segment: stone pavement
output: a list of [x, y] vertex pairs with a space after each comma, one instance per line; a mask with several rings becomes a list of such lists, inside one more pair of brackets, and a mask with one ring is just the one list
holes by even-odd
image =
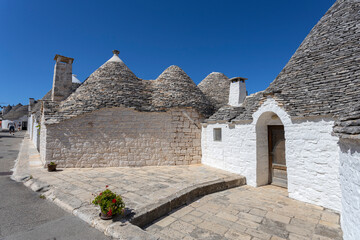
[[[133, 235], [137, 236], [141, 239], [156, 239], [138, 227], [149, 223], [174, 209], [203, 195], [245, 184], [245, 177], [202, 165], [160, 167], [102, 168], [61, 169], [56, 172], [49, 172], [41, 166], [39, 155], [29, 139], [25, 136], [14, 171], [13, 179], [20, 181], [25, 181], [25, 185], [36, 191], [41, 192], [49, 200], [84, 220], [96, 228], [115, 238], [124, 238], [132, 239]], [[132, 224], [125, 220], [105, 221], [99, 219], [99, 212], [98, 208], [90, 204], [94, 194], [104, 190], [107, 184], [111, 190], [122, 196], [128, 209], [129, 217]]]
[[239, 187], [208, 195], [158, 220], [151, 225], [145, 228], [146, 231], [164, 240], [181, 239], [187, 240], [194, 239], [204, 239], [208, 240], [215, 239], [235, 239], [254, 240], [258, 239], [273, 240], [287, 239], [294, 240], [305, 240], [314, 239], [319, 240], [342, 239], [342, 233], [339, 223], [339, 215], [331, 211], [315, 205], [309, 204], [288, 198], [286, 189], [268, 185], [263, 187], [255, 188], [248, 186]]

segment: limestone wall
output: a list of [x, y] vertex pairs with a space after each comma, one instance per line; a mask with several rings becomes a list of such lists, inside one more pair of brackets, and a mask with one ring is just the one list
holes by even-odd
[[354, 240], [359, 238], [360, 234], [360, 189], [360, 140], [352, 140], [340, 139], [340, 145], [341, 149], [340, 154], [340, 176], [342, 196], [342, 205], [341, 224], [345, 240]]
[[[201, 134], [200, 117], [194, 109], [172, 109], [167, 112], [139, 112], [135, 110], [123, 108], [110, 108], [102, 109], [54, 124], [49, 124], [41, 128], [41, 134], [42, 154], [48, 162], [52, 161], [57, 162], [59, 167], [88, 167], [166, 165], [200, 164], [201, 158], [200, 136]], [[46, 139], [42, 136], [46, 130]]]
[[[202, 134], [202, 163], [225, 170], [240, 174], [246, 177], [247, 183], [252, 186], [260, 186], [267, 183], [268, 171], [267, 125], [276, 125], [280, 124], [284, 125], [285, 135], [285, 153], [287, 165], [288, 181], [288, 188], [289, 196], [295, 199], [319, 205], [339, 211], [341, 208], [341, 196], [339, 174], [339, 154], [338, 138], [331, 135], [333, 125], [334, 121], [330, 119], [315, 118], [311, 119], [300, 119], [292, 121], [287, 113], [272, 99], [268, 99], [253, 115], [253, 122], [240, 124], [211, 124], [203, 125]], [[222, 141], [218, 142], [213, 140], [213, 128], [222, 128]]]

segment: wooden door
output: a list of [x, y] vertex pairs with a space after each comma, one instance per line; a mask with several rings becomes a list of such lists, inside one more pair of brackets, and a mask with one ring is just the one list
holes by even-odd
[[269, 182], [274, 185], [282, 187], [287, 188], [287, 171], [285, 153], [285, 147], [284, 126], [272, 125], [268, 126], [269, 156], [269, 170], [270, 168], [269, 177]]

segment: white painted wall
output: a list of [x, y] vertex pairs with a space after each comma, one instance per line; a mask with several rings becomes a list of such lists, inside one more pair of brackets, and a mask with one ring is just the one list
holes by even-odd
[[319, 119], [316, 121], [305, 121], [293, 124], [287, 127], [285, 131], [286, 143], [286, 152], [288, 172], [288, 180], [289, 184], [288, 189], [290, 197], [303, 201], [319, 205], [339, 211], [341, 210], [341, 195], [339, 173], [339, 154], [338, 137], [331, 136], [334, 121], [327, 119]]
[[2, 129], [6, 130], [7, 129], [8, 131], [9, 127], [8, 129], [8, 123], [12, 121], [10, 120], [2, 120]]
[[16, 125], [15, 129], [17, 132], [18, 126], [18, 124], [28, 120], [27, 116], [26, 115], [16, 120], [2, 120], [2, 129], [6, 130], [10, 129], [8, 127], [8, 123], [10, 122], [14, 122]]
[[[319, 205], [339, 211], [341, 208], [341, 195], [339, 179], [339, 148], [337, 144], [338, 138], [331, 135], [332, 129], [334, 122], [330, 119], [316, 119], [308, 120], [304, 119], [293, 122], [285, 111], [279, 107], [274, 99], [268, 98], [258, 110], [253, 115], [253, 122], [245, 125], [236, 124], [234, 128], [230, 128], [228, 124], [210, 124], [203, 126], [202, 135], [202, 163], [211, 166], [243, 175], [247, 178], [247, 184], [253, 186], [260, 186], [267, 183], [268, 173], [268, 167], [267, 130], [266, 125], [272, 125], [279, 124], [279, 120], [284, 125], [286, 142], [285, 146], [286, 150], [285, 154], [287, 163], [289, 196], [295, 199]], [[221, 127], [223, 130], [223, 135], [222, 142], [214, 142], [212, 139], [212, 132], [214, 127]], [[272, 115], [277, 115], [279, 119], [271, 119]]]
[[32, 132], [33, 126], [32, 127], [33, 123], [33, 122], [32, 118], [33, 120], [33, 115], [30, 115], [28, 118], [28, 122], [27, 131], [29, 135], [29, 138], [32, 139]]
[[340, 154], [340, 177], [342, 197], [342, 202], [341, 225], [343, 232], [343, 236], [345, 240], [355, 240], [359, 239], [360, 235], [360, 140], [352, 140], [340, 139], [340, 146], [341, 150], [339, 156]]
[[[214, 167], [245, 176], [247, 180], [247, 185], [256, 186], [256, 141], [255, 126], [251, 125], [236, 125], [232, 127], [227, 124], [209, 124], [206, 128], [203, 124], [202, 133], [202, 163]], [[213, 141], [213, 128], [222, 128], [222, 141]]]
[[36, 119], [33, 113], [29, 118], [28, 121], [28, 131], [30, 138], [34, 145], [38, 150], [39, 152], [40, 146], [40, 132], [39, 127], [36, 127], [40, 124], [36, 121]]

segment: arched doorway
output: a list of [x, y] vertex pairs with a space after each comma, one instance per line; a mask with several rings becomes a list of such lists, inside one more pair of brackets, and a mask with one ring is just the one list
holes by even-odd
[[278, 115], [273, 112], [264, 112], [258, 119], [256, 125], [256, 143], [257, 147], [256, 151], [257, 159], [257, 186], [260, 186], [270, 184], [287, 188], [287, 172], [285, 150], [285, 133], [283, 124]]

